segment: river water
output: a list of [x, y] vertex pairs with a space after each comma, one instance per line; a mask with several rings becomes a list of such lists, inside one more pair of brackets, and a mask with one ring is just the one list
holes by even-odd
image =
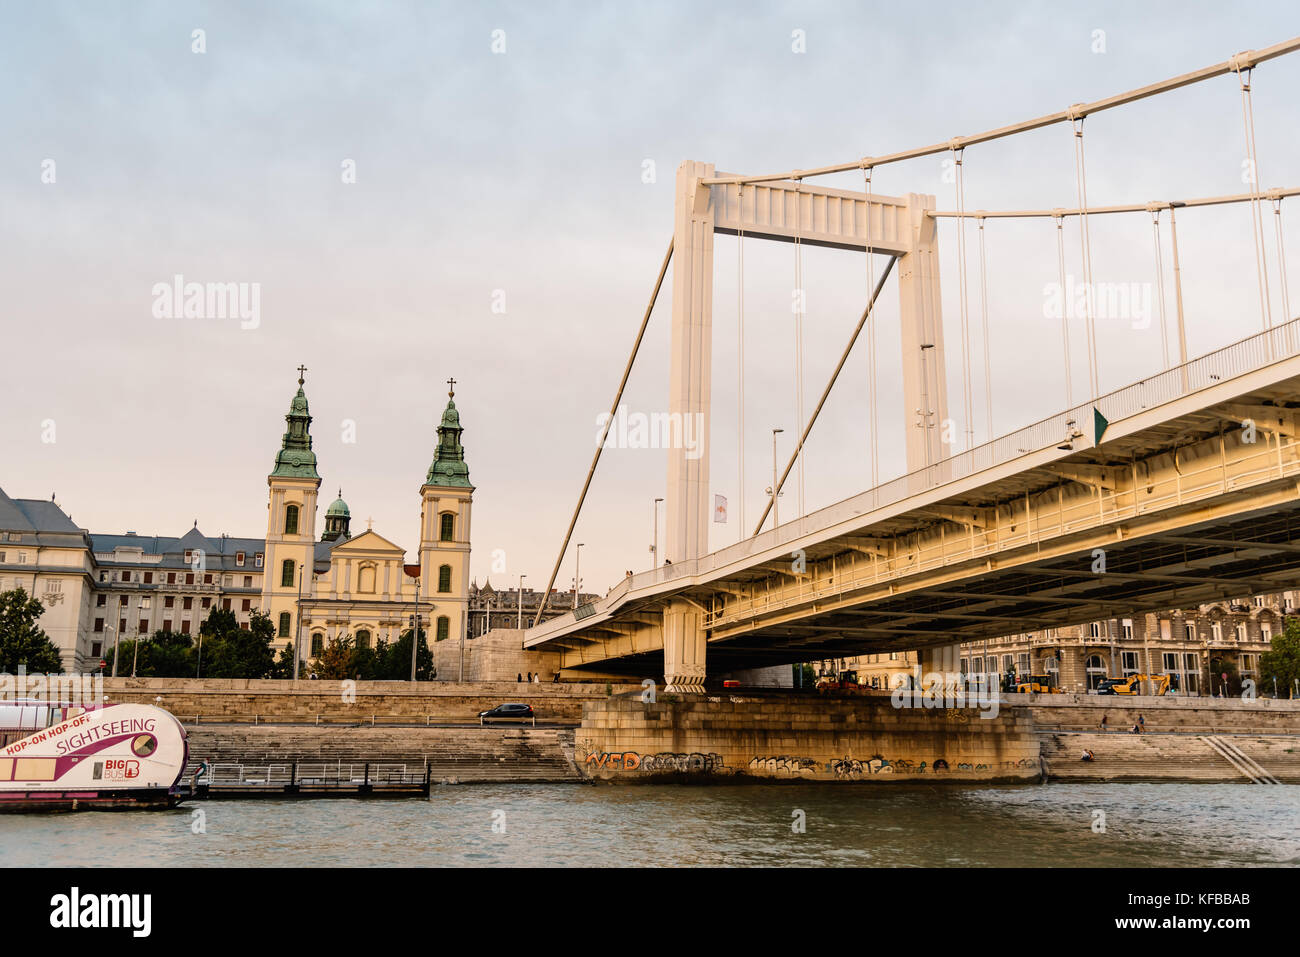
[[436, 787], [430, 798], [210, 801], [159, 812], [0, 815], [0, 864], [7, 866], [570, 866], [1108, 866], [1299, 865], [1300, 861], [1300, 786], [1157, 783], [1149, 784], [1067, 784], [970, 788], [901, 785], [867, 786], [824, 784], [679, 786], [484, 785]]

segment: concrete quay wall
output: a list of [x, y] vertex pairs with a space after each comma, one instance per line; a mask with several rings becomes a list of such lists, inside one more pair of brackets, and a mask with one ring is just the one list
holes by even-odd
[[647, 704], [635, 699], [606, 699], [587, 703], [575, 740], [575, 760], [580, 771], [590, 779], [631, 782], [689, 778], [727, 780], [750, 779], [872, 781], [1024, 782], [1040, 779], [1039, 741], [1026, 708], [1002, 708], [996, 717], [984, 718], [976, 709], [894, 709], [887, 699], [750, 698], [733, 696], [693, 696]]

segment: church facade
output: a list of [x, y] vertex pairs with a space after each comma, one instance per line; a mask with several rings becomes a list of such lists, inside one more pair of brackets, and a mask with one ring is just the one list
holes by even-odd
[[429, 467], [418, 490], [420, 505], [415, 561], [408, 563], [405, 548], [371, 529], [353, 535], [349, 508], [340, 496], [318, 518], [321, 478], [310, 432], [311, 419], [301, 369], [296, 393], [291, 400], [284, 434], [267, 481], [267, 525], [265, 538], [208, 537], [196, 526], [180, 537], [96, 534], [78, 527], [54, 500], [12, 499], [0, 489], [0, 591], [21, 587], [47, 607], [39, 623], [59, 649], [67, 672], [94, 672], [116, 643], [164, 630], [193, 635], [213, 608], [228, 610], [245, 629], [256, 610], [268, 615], [275, 626], [277, 650], [292, 642], [303, 661], [319, 654], [330, 640], [348, 637], [361, 646], [398, 638], [418, 611], [430, 642], [461, 639], [468, 622], [470, 542], [473, 496], [452, 380]]

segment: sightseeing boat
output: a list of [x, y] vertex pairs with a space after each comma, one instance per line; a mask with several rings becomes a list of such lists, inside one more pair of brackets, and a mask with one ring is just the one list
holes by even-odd
[[0, 753], [0, 812], [47, 810], [162, 808], [174, 806], [182, 797], [181, 781], [188, 759], [187, 734], [178, 720], [164, 709], [142, 704], [113, 704], [85, 707], [46, 702], [22, 701], [0, 703], [0, 733], [6, 742]]

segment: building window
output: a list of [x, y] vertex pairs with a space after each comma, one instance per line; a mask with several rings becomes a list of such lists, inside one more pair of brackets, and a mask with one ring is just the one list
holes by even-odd
[[290, 632], [291, 616], [289, 612], [282, 612], [279, 617], [278, 637], [289, 637]]
[[1086, 666], [1087, 688], [1090, 690], [1097, 688], [1102, 680], [1108, 676], [1108, 672], [1104, 662], [1100, 655], [1094, 655], [1087, 658]]
[[451, 590], [451, 566], [445, 564], [440, 566], [439, 570], [438, 585], [438, 592], [443, 593], [449, 593]]
[[375, 592], [376, 584], [376, 567], [372, 564], [362, 565], [359, 571], [358, 582], [358, 592], [370, 594]]
[[193, 585], [195, 581], [195, 577], [193, 573], [187, 573], [185, 579], [185, 584], [189, 585]]
[[236, 564], [238, 568], [244, 566], [246, 553], [241, 551], [236, 553]]
[[1245, 623], [1238, 623], [1235, 627], [1235, 637], [1238, 642], [1245, 642], [1247, 639], [1247, 628]]
[[148, 632], [148, 621], [145, 619], [141, 619], [139, 623], [139, 633], [144, 634]]
[[1122, 675], [1126, 677], [1139, 672], [1138, 656], [1137, 652], [1130, 652], [1126, 651], [1121, 653]]
[[174, 607], [175, 596], [166, 596], [164, 599], [164, 605], [166, 608], [170, 608]]
[[292, 587], [294, 583], [295, 562], [291, 559], [287, 559], [282, 563], [281, 584], [282, 587]]
[[126, 595], [121, 595], [123, 596], [119, 596], [119, 605], [124, 606], [128, 604], [128, 599]]
[[203, 597], [201, 603], [202, 609], [209, 609], [212, 600], [208, 597]]
[[243, 581], [243, 587], [248, 588], [252, 587], [252, 575], [245, 575]]
[[369, 649], [371, 645], [371, 634], [369, 630], [361, 629], [356, 632], [356, 647], [359, 649]]
[[192, 561], [193, 550], [186, 549], [183, 556], [185, 564], [190, 564]]
[[153, 572], [144, 572], [144, 584], [153, 584]]
[[440, 540], [447, 542], [453, 541], [454, 527], [454, 513], [442, 513], [440, 517]]
[[295, 535], [298, 533], [299, 521], [299, 507], [294, 504], [286, 505], [284, 535]]
[[121, 574], [123, 582], [127, 582], [131, 581], [131, 570], [123, 570]]
[[192, 610], [192, 597], [185, 597], [183, 600], [183, 610]]
[[1261, 634], [1261, 641], [1267, 643], [1271, 642], [1272, 638], [1272, 627], [1270, 623], [1265, 622], [1261, 622], [1260, 628]]
[[231, 611], [231, 599], [225, 597], [222, 601], [222, 609], [225, 611]]
[[324, 644], [324, 637], [322, 633], [317, 632], [312, 634], [311, 645], [311, 653], [312, 657], [319, 657], [323, 654]]
[[1197, 640], [1196, 630], [1194, 624], [1188, 623], [1184, 625], [1186, 640], [1191, 641]]
[[124, 634], [127, 630], [128, 624], [126, 618], [121, 618], [119, 621], [118, 631], [119, 635]]
[[212, 584], [213, 580], [213, 577], [211, 573], [204, 574], [204, 584]]
[[176, 580], [176, 573], [170, 571], [167, 576], [167, 584], [175, 584]]
[[91, 653], [93, 657], [99, 657], [102, 653], [102, 642], [92, 642], [91, 649]]
[[163, 624], [163, 631], [170, 633], [172, 631], [173, 621], [169, 619], [164, 619]]
[[104, 607], [106, 603], [106, 596], [102, 594], [97, 596], [97, 607]]
[[263, 566], [263, 553], [255, 553], [255, 567], [260, 568]]
[[1122, 621], [1121, 626], [1121, 638], [1124, 640], [1132, 640], [1133, 636], [1133, 625], [1132, 620], [1127, 619]]
[[249, 612], [251, 605], [251, 599], [243, 599], [241, 605], [242, 605], [241, 610], [244, 612]]
[[95, 619], [94, 626], [94, 632], [98, 633], [103, 632], [104, 628], [104, 620], [101, 616]]
[[449, 618], [446, 616], [441, 616], [437, 618], [436, 631], [436, 641], [441, 641], [446, 640], [449, 636]]
[[1217, 642], [1222, 641], [1222, 624], [1217, 621], [1211, 623], [1212, 639]]

